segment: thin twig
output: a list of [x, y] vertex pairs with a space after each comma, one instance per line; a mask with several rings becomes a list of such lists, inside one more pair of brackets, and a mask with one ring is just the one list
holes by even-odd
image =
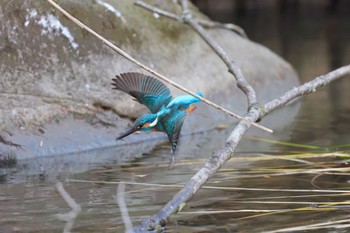
[[289, 102], [297, 97], [311, 93], [315, 92], [317, 88], [322, 87], [340, 78], [345, 75], [350, 74], [350, 65], [346, 65], [328, 73], [324, 75], [319, 76], [312, 80], [298, 87], [294, 87], [294, 88], [288, 91], [280, 97], [273, 100], [269, 102], [264, 105], [264, 112], [262, 113], [262, 117], [267, 114], [285, 105]]
[[56, 185], [56, 187], [61, 196], [72, 210], [69, 212], [65, 214], [61, 214], [60, 213], [59, 218], [64, 220], [67, 221], [63, 232], [66, 233], [72, 232], [71, 231], [71, 230], [74, 224], [76, 218], [81, 211], [81, 209], [80, 205], [75, 202], [75, 201], [68, 193], [64, 188], [62, 183], [61, 182], [57, 182]]
[[[208, 20], [198, 18], [197, 20], [200, 25], [207, 28], [221, 28], [225, 29], [230, 30], [245, 38], [249, 38], [248, 37], [244, 30], [240, 27], [234, 24], [228, 23], [224, 24], [217, 22], [215, 22]], [[176, 20], [182, 22], [183, 20], [182, 18], [177, 15], [172, 13], [153, 6], [146, 3], [142, 1], [136, 1], [135, 4], [148, 10], [171, 19]]]
[[153, 6], [146, 3], [142, 1], [136, 1], [135, 4], [136, 5], [144, 8], [148, 10], [158, 14], [169, 18], [172, 19], [176, 20], [181, 21], [181, 17], [178, 17], [177, 15], [167, 11], [154, 7]]
[[215, 22], [207, 20], [201, 19], [197, 19], [199, 24], [207, 28], [222, 28], [228, 30], [230, 30], [243, 37], [248, 39], [248, 37], [244, 30], [240, 27], [236, 25], [231, 23], [227, 23], [223, 24], [218, 22]]
[[116, 200], [120, 210], [124, 225], [127, 233], [131, 233], [133, 228], [131, 220], [129, 216], [127, 206], [125, 200], [125, 188], [126, 186], [124, 182], [120, 182], [117, 187]]
[[90, 33], [96, 37], [100, 40], [106, 45], [127, 59], [150, 73], [151, 73], [163, 81], [168, 83], [173, 86], [199, 99], [205, 103], [226, 114], [234, 118], [239, 120], [244, 121], [258, 128], [267, 132], [272, 133], [272, 130], [254, 122], [244, 118], [218, 105], [198, 95], [194, 92], [186, 88], [167, 78], [161, 74], [150, 68], [132, 57], [124, 51], [113, 44], [74, 17], [58, 5], [52, 0], [47, 0], [50, 4], [71, 20], [76, 24]]

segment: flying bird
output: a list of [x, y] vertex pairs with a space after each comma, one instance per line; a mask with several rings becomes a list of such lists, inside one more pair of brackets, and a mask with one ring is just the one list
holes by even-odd
[[[158, 131], [165, 132], [167, 135], [171, 145], [171, 154], [172, 156], [169, 165], [170, 168], [174, 162], [174, 155], [183, 123], [186, 115], [196, 109], [195, 103], [201, 102], [199, 99], [191, 95], [181, 95], [174, 98], [171, 95], [170, 91], [166, 85], [154, 78], [140, 73], [131, 72], [129, 73], [124, 73], [117, 75], [112, 81], [113, 89], [122, 91], [134, 97], [136, 101], [146, 106], [151, 112], [139, 116], [135, 121], [133, 127], [115, 139], [119, 140], [137, 131]], [[201, 92], [197, 92], [196, 94], [202, 97], [204, 96]]]

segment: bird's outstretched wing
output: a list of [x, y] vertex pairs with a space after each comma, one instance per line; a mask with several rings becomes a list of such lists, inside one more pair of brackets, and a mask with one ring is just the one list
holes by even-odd
[[175, 110], [161, 118], [161, 123], [165, 130], [171, 144], [171, 152], [173, 153], [175, 152], [179, 137], [182, 126], [186, 115], [186, 111], [182, 110]]
[[117, 89], [129, 94], [135, 98], [136, 98], [138, 102], [148, 107], [152, 113], [156, 113], [160, 110], [162, 106], [166, 106], [172, 98], [170, 91], [166, 85], [154, 78], [140, 73], [123, 73], [115, 76], [117, 77], [112, 80], [113, 89]]

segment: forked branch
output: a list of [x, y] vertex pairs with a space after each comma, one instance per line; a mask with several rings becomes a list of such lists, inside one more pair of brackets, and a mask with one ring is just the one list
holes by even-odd
[[[232, 157], [237, 146], [243, 136], [250, 127], [249, 125], [242, 121], [234, 128], [234, 129], [226, 142], [225, 147], [214, 153], [207, 161], [204, 165], [190, 180], [167, 204], [154, 215], [148, 219], [144, 221], [134, 229], [134, 232], [147, 232], [147, 230], [152, 230], [164, 227], [170, 216], [175, 214], [185, 207], [187, 203], [199, 190], [219, 169], [224, 163]], [[350, 75], [350, 64], [337, 69], [325, 75], [320, 76], [311, 81], [304, 84], [298, 87], [295, 87], [280, 97], [265, 104], [265, 110], [261, 112], [261, 109], [251, 109], [246, 117], [250, 120], [256, 120], [260, 114], [260, 116], [265, 116], [278, 108], [283, 106], [292, 100], [299, 96], [311, 93], [318, 88], [324, 86], [333, 81], [345, 75]]]
[[324, 86], [335, 80], [340, 78], [350, 73], [350, 65], [348, 65], [339, 68], [324, 75], [322, 75], [308, 82], [303, 84], [302, 86], [296, 87], [286, 92], [284, 95], [269, 102], [264, 105], [264, 109], [263, 116], [279, 108], [284, 106], [289, 102], [299, 96], [302, 96], [311, 93], [315, 92], [317, 88]]

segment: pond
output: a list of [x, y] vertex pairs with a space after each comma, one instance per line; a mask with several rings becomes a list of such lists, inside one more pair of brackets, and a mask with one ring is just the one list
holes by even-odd
[[[298, 101], [300, 108], [297, 116], [289, 126], [265, 137], [245, 137], [238, 149], [235, 158], [231, 159], [206, 185], [195, 197], [184, 210], [173, 218], [167, 227], [167, 232], [291, 232], [303, 230], [303, 232], [349, 232], [350, 167], [348, 163], [350, 147], [350, 77], [345, 77]], [[132, 222], [136, 225], [143, 218], [153, 214], [168, 201], [201, 166], [214, 150], [220, 148], [233, 127], [229, 126], [203, 133], [183, 137], [182, 140], [191, 140], [192, 145], [182, 144], [173, 170], [167, 170], [169, 148], [166, 143], [154, 146], [146, 151], [140, 159], [123, 163], [114, 159], [122, 149], [132, 148], [133, 144], [123, 146], [67, 156], [75, 156], [82, 160], [88, 160], [92, 157], [101, 157], [101, 162], [83, 163], [87, 171], [76, 173], [77, 169], [61, 171], [53, 168], [53, 174], [29, 174], [26, 169], [26, 163], [34, 162], [22, 160], [12, 167], [2, 168], [0, 184], [0, 232], [62, 232], [65, 227], [69, 227], [60, 215], [71, 211], [55, 187], [56, 181], [61, 181], [67, 191], [83, 209], [72, 226], [72, 232], [123, 232], [124, 226], [116, 199], [118, 183], [122, 181], [126, 183], [126, 202]], [[340, 7], [335, 12], [326, 10], [323, 5], [313, 7], [302, 5], [293, 10], [281, 11], [273, 6], [250, 7], [240, 14], [216, 12], [208, 13], [211, 17], [227, 14], [225, 18], [217, 19], [235, 22], [245, 28], [250, 39], [263, 44], [279, 54], [293, 65], [304, 82], [342, 65], [350, 64], [350, 8]], [[146, 140], [143, 144], [150, 144]]]

